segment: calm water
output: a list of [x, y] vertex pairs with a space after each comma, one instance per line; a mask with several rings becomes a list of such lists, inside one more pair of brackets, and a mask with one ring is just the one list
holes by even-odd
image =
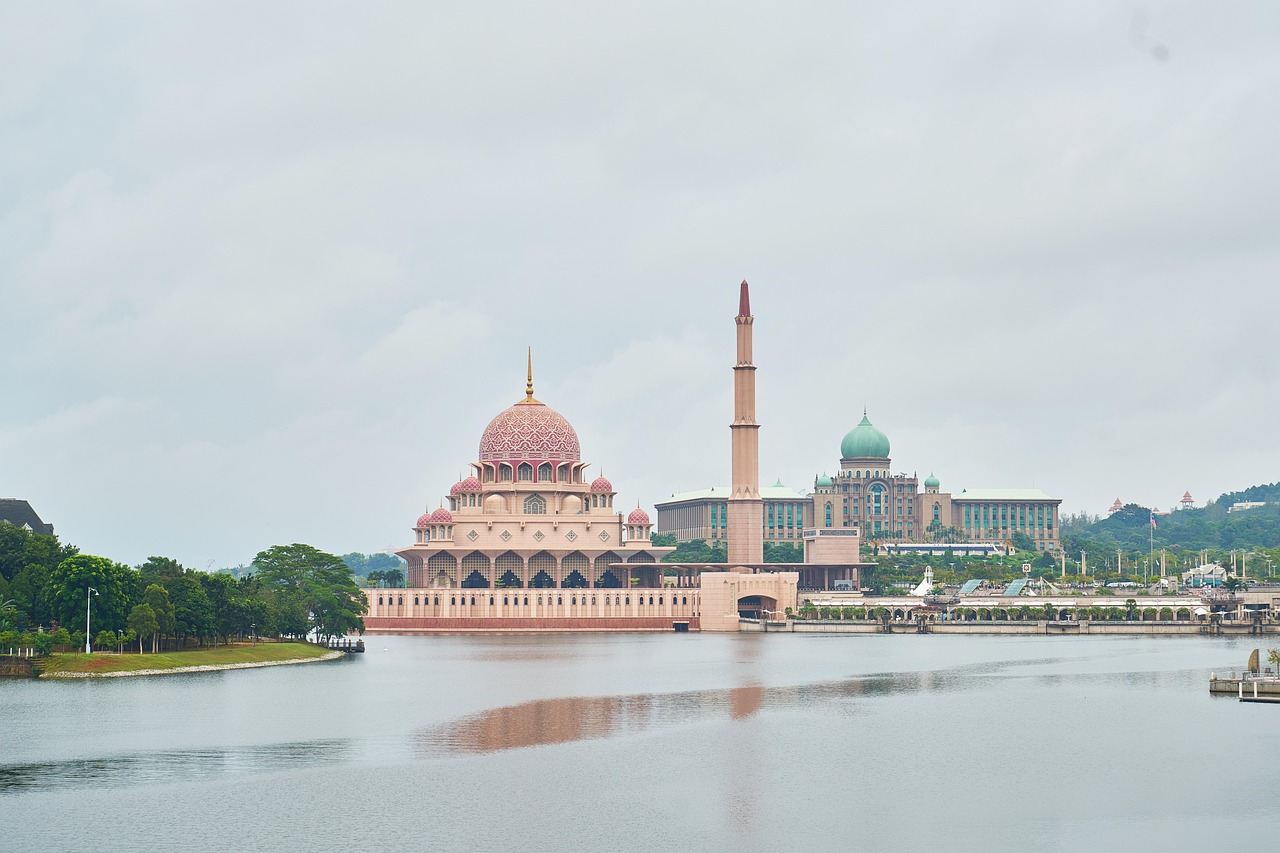
[[695, 635], [371, 638], [369, 653], [333, 663], [212, 674], [67, 682], [0, 682], [0, 814], [6, 815], [3, 849], [174, 850], [850, 850], [892, 845], [905, 850], [1217, 849], [1226, 837], [1273, 846], [1280, 830], [1280, 708], [1208, 697], [1207, 673], [1240, 668], [1255, 642], [1194, 638]]

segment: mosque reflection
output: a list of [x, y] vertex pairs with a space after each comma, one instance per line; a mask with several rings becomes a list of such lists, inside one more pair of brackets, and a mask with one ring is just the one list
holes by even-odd
[[442, 751], [456, 753], [480, 753], [624, 736], [660, 728], [717, 718], [746, 721], [765, 711], [806, 710], [824, 703], [844, 703], [865, 696], [941, 689], [953, 680], [948, 674], [921, 672], [866, 677], [844, 681], [767, 688], [754, 683], [727, 689], [598, 697], [568, 697], [548, 699], [494, 709], [460, 718], [444, 725], [421, 729], [416, 734], [417, 750], [425, 756]]

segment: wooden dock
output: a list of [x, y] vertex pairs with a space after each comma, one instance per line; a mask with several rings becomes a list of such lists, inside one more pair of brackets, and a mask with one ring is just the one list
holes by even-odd
[[364, 653], [366, 648], [362, 638], [341, 637], [343, 638], [331, 638], [326, 642], [326, 647], [331, 650], [344, 652], [349, 654], [354, 653]]

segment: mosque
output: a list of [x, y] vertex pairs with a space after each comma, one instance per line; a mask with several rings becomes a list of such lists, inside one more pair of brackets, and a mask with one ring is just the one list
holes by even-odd
[[673, 549], [653, 545], [651, 517], [639, 507], [624, 513], [615, 507], [615, 486], [601, 475], [589, 480], [576, 431], [564, 417], [535, 397], [530, 360], [524, 398], [497, 414], [484, 429], [470, 474], [449, 488], [448, 505], [422, 513], [413, 527], [414, 543], [398, 552], [408, 565], [406, 589], [365, 589], [370, 605], [364, 622], [370, 632], [527, 631], [737, 631], [741, 615], [780, 618], [787, 608], [795, 608], [799, 584], [825, 589], [835, 584], [858, 585], [858, 530], [804, 530], [806, 564], [769, 565], [763, 562], [763, 504], [758, 479], [758, 425], [755, 419], [755, 373], [748, 285], [743, 281], [736, 318], [737, 357], [734, 369], [734, 417], [731, 425], [732, 483], [726, 494], [724, 516], [729, 529], [727, 566], [661, 563]]

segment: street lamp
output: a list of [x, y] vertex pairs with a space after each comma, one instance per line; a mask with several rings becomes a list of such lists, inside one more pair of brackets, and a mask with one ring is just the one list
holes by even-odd
[[252, 642], [251, 644], [256, 646], [256, 622], [251, 625], [251, 632]]
[[98, 591], [91, 587], [87, 587], [86, 598], [86, 623], [85, 654], [91, 654], [91, 648], [90, 643], [91, 639], [90, 626], [90, 611], [91, 595], [97, 595]]

